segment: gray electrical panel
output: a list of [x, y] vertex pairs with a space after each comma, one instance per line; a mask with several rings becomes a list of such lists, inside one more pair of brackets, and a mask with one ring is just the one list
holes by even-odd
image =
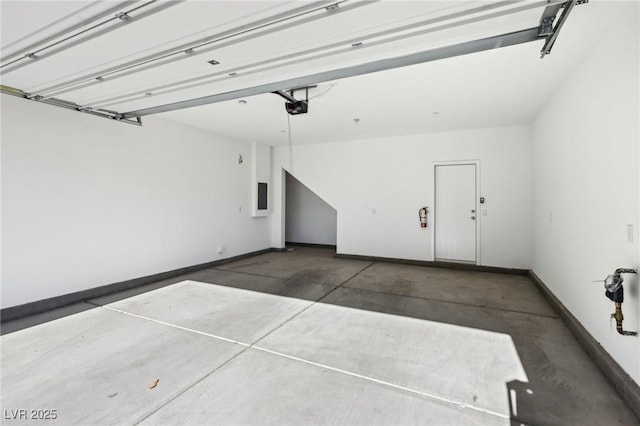
[[268, 206], [267, 199], [268, 190], [267, 189], [267, 183], [264, 183], [258, 182], [258, 200], [257, 207], [258, 205], [258, 210], [267, 210]]

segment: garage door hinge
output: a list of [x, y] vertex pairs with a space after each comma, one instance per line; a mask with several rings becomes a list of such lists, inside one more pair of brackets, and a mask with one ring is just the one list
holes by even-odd
[[549, 16], [544, 18], [543, 18], [539, 29], [538, 36], [541, 37], [545, 37], [549, 35], [553, 34], [553, 23], [555, 20], [555, 16]]

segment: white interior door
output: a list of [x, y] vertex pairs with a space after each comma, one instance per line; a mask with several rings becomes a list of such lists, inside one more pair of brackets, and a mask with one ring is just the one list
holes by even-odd
[[476, 263], [476, 164], [470, 164], [455, 165], [436, 165], [435, 170], [435, 258], [439, 260]]

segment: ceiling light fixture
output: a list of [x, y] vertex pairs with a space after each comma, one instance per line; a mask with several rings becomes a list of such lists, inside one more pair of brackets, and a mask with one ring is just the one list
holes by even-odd
[[237, 102], [244, 105], [248, 104], [247, 103], [247, 101], [243, 99], [242, 99]]
[[[211, 60], [207, 62], [212, 65], [216, 65], [220, 64], [220, 62], [214, 59]], [[192, 49], [188, 49], [192, 51], [194, 50]]]

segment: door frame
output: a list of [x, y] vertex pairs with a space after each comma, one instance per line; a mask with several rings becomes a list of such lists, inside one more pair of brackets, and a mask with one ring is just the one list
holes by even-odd
[[481, 221], [482, 216], [479, 207], [479, 198], [481, 195], [480, 164], [480, 160], [476, 159], [474, 160], [437, 161], [432, 162], [431, 171], [431, 175], [433, 179], [432, 185], [432, 189], [429, 202], [431, 206], [433, 206], [432, 216], [433, 232], [432, 231], [431, 246], [432, 260], [436, 260], [436, 247], [435, 243], [436, 235], [435, 231], [437, 224], [437, 218], [435, 201], [436, 183], [436, 166], [459, 165], [475, 165], [476, 191], [475, 207], [476, 213], [476, 265], [481, 265]]

